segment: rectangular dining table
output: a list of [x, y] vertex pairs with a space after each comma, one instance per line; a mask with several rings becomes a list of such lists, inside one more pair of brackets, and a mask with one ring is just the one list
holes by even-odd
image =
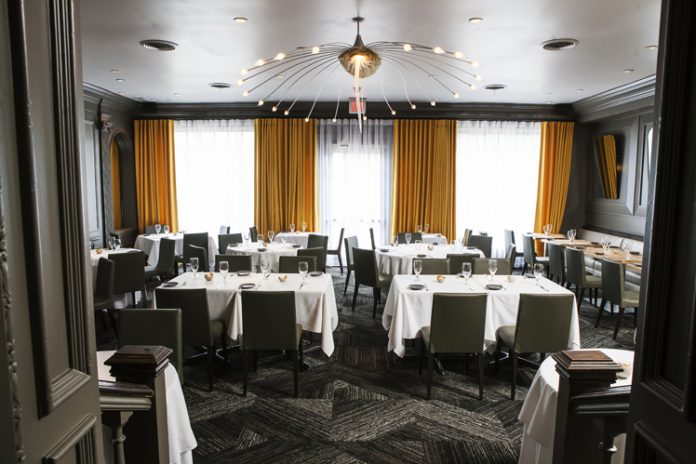
[[627, 255], [625, 251], [617, 248], [610, 248], [605, 252], [602, 247], [589, 247], [583, 249], [585, 256], [598, 260], [605, 259], [625, 264], [627, 269], [637, 273], [641, 273], [642, 269], [643, 255], [638, 252], [631, 252]]
[[[422, 276], [418, 279], [411, 275], [397, 275], [393, 277], [382, 318], [382, 325], [388, 332], [388, 350], [402, 358], [406, 352], [404, 340], [418, 338], [422, 328], [431, 325], [433, 293], [484, 293], [488, 294], [487, 303], [484, 342], [488, 351], [495, 345], [495, 331], [502, 326], [516, 325], [520, 294], [527, 293], [554, 295], [573, 295], [569, 290], [542, 277], [537, 287], [536, 280], [521, 276], [495, 276], [493, 280], [483, 275], [472, 275], [468, 282], [458, 276], [448, 275], [441, 284], [433, 275]], [[576, 301], [574, 298], [570, 326], [568, 330], [568, 349], [580, 348], [580, 335]], [[503, 288], [499, 290], [487, 290], [486, 285], [493, 282], [502, 284]], [[413, 290], [408, 287], [415, 283], [425, 284], [425, 290]]]

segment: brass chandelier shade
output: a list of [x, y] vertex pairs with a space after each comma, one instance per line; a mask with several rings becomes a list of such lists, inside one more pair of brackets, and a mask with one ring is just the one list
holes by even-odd
[[377, 71], [380, 66], [382, 61], [380, 56], [373, 50], [365, 46], [360, 35], [358, 33], [354, 45], [339, 55], [338, 59], [345, 70], [353, 77], [356, 73], [356, 66], [359, 78], [365, 78], [371, 76]]

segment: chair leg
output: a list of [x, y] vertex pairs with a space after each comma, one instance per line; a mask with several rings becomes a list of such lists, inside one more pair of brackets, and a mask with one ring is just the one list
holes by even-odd
[[243, 396], [246, 397], [247, 395], [248, 373], [248, 357], [249, 351], [244, 349], [242, 349], [243, 371]]
[[624, 312], [624, 308], [619, 306], [619, 310], [613, 334], [613, 339], [616, 340], [617, 335], [619, 331], [621, 325], [621, 321], [623, 317]]
[[419, 366], [419, 377], [422, 376], [423, 358], [424, 360], [425, 344], [423, 338], [421, 338], [420, 341], [420, 345]]
[[516, 385], [516, 381], [518, 365], [518, 354], [511, 349], [510, 351], [510, 355], [512, 362], [511, 388], [511, 399], [515, 401]]
[[502, 341], [500, 338], [496, 337], [496, 348], [494, 364], [494, 374], [496, 375], [498, 374], [499, 360], [501, 352], [501, 349]]
[[228, 362], [227, 338], [224, 332], [223, 332], [220, 337], [222, 351], [224, 356], [225, 362]]
[[302, 337], [301, 335], [298, 348], [299, 352], [299, 359], [301, 364], [304, 364], [304, 357], [303, 348]]
[[342, 276], [343, 274], [343, 264], [341, 255], [339, 250], [338, 256], [340, 272]]
[[105, 312], [108, 310], [100, 310], [99, 312], [101, 313], [101, 317], [105, 333], [106, 332], [108, 332], [108, 324], [107, 315]]
[[293, 371], [294, 393], [294, 397], [298, 397], [298, 390], [299, 392], [298, 383], [298, 372], [299, 368], [298, 357], [298, 350], [293, 350], [292, 354], [293, 364]]
[[431, 395], [432, 375], [434, 359], [434, 354], [428, 352], [427, 378], [427, 400], [430, 400]]
[[477, 353], [478, 366], [478, 370], [479, 390], [479, 400], [483, 399], [484, 372], [485, 366], [485, 361], [483, 353]]
[[376, 313], [377, 305], [381, 298], [381, 292], [380, 288], [373, 288], [373, 317], [374, 319], [376, 317]]
[[354, 286], [354, 291], [352, 305], [352, 311], [354, 311], [358, 294], [359, 290], [359, 284], [356, 282]]
[[351, 273], [352, 271], [349, 269], [347, 269], [347, 273], [345, 285], [344, 292], [344, 296], [346, 295], [348, 286], [349, 284]]
[[604, 310], [604, 308], [606, 305], [607, 300], [604, 298], [602, 298], [597, 317], [595, 324], [595, 329], [599, 326]]
[[207, 347], [208, 367], [208, 375], [209, 387], [209, 391], [213, 391], [213, 366], [215, 355], [215, 345], [211, 345]]
[[522, 273], [522, 275], [525, 275], [528, 267], [528, 264], [525, 262], [523, 266]]

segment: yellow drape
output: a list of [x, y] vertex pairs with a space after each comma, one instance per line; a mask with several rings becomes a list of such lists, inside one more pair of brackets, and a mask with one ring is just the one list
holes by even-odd
[[120, 171], [120, 153], [118, 144], [116, 140], [112, 140], [110, 147], [111, 182], [112, 194], [112, 205], [114, 229], [120, 229], [122, 226], [122, 213]]
[[391, 236], [403, 231], [415, 231], [418, 224], [429, 224], [431, 232], [439, 232], [449, 238], [456, 238], [455, 203], [455, 194], [456, 120], [394, 120], [393, 166], [393, 182]]
[[616, 141], [614, 135], [605, 135], [595, 138], [596, 150], [599, 168], [602, 179], [602, 186], [605, 199], [618, 199], [617, 155]]
[[169, 226], [172, 231], [178, 231], [175, 160], [174, 155], [174, 137], [173, 120], [134, 120], [136, 186], [138, 213], [138, 230], [143, 231], [146, 225], [158, 223]]
[[318, 225], [317, 200], [317, 165], [316, 120], [306, 122], [301, 119], [256, 119], [255, 124], [255, 196], [254, 200], [255, 222], [258, 232], [265, 235], [268, 230], [280, 231], [289, 229], [289, 224], [294, 223], [298, 229], [306, 222], [308, 230], [315, 231]]
[[[553, 233], [558, 233], [564, 216], [570, 175], [574, 122], [541, 122], [541, 144], [539, 166], [537, 201], [534, 230], [536, 232], [543, 232], [543, 224], [553, 224]], [[541, 254], [543, 250], [543, 244], [537, 241], [537, 253]]]

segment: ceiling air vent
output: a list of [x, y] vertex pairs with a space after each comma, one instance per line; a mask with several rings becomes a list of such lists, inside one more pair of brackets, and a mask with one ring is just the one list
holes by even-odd
[[555, 51], [566, 50], [575, 47], [579, 42], [578, 40], [570, 38], [563, 38], [559, 39], [554, 39], [546, 41], [541, 44], [543, 49], [551, 51]]
[[175, 50], [179, 45], [170, 41], [155, 39], [146, 40], [140, 41], [140, 45], [146, 49], [162, 51], [162, 52], [167, 51], [171, 51]]
[[490, 84], [483, 87], [485, 88], [485, 89], [494, 91], [506, 89], [506, 85], [502, 84]]
[[218, 89], [226, 89], [231, 87], [232, 86], [228, 83], [219, 82], [216, 82], [208, 84], [210, 87]]

